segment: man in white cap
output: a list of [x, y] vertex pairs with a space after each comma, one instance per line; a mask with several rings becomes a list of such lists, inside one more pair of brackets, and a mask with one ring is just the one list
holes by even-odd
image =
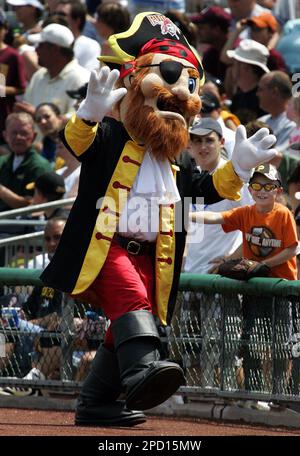
[[74, 58], [73, 48], [74, 36], [69, 28], [59, 24], [52, 23], [46, 26], [41, 33], [33, 34], [28, 36], [28, 40], [37, 45], [36, 49], [41, 67], [33, 76], [25, 92], [25, 102], [16, 103], [16, 108], [34, 114], [36, 106], [43, 102], [51, 102], [58, 106], [62, 114], [66, 114], [70, 112], [74, 111], [74, 101], [66, 94], [66, 90], [76, 90], [89, 80], [89, 71], [80, 66]]

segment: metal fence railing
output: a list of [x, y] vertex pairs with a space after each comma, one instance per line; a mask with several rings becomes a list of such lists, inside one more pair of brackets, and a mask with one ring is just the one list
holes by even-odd
[[[200, 397], [206, 394], [225, 398], [256, 399], [290, 402], [299, 402], [300, 366], [300, 281], [289, 281], [277, 279], [252, 279], [248, 283], [211, 275], [182, 274], [178, 298], [171, 326], [161, 330], [163, 345], [166, 356], [178, 362], [183, 367], [188, 384], [180, 389], [183, 395]], [[108, 322], [104, 316], [93, 311], [88, 304], [71, 299], [59, 292], [43, 287], [39, 279], [40, 270], [12, 269], [0, 269], [0, 306], [2, 304], [2, 316], [0, 328], [0, 342], [5, 340], [6, 358], [0, 358], [0, 385], [18, 387], [59, 388], [77, 391], [88, 370], [98, 345], [103, 339]], [[31, 319], [27, 300], [38, 291], [56, 302], [56, 307], [46, 321], [37, 323], [36, 315]], [[46, 377], [37, 381], [24, 378], [31, 367], [38, 367]], [[17, 308], [17, 324], [14, 320], [7, 308]], [[21, 309], [25, 309], [28, 323], [24, 319]]]
[[[39, 279], [41, 270], [16, 269], [0, 268], [0, 304], [1, 308], [0, 331], [2, 346], [0, 352], [5, 354], [0, 360], [0, 384], [4, 395], [3, 387], [11, 387], [20, 396], [29, 394], [33, 386], [40, 388], [71, 388], [75, 391], [79, 388], [107, 328], [107, 320], [98, 312], [93, 311], [90, 305], [73, 299], [63, 293], [44, 286]], [[43, 374], [39, 379], [25, 377], [34, 368]], [[42, 307], [50, 303], [48, 311], [43, 311]]]
[[55, 201], [50, 202], [36, 205], [32, 205], [25, 207], [6, 211], [2, 211], [0, 214], [0, 220], [7, 219], [12, 219], [17, 217], [21, 217], [29, 214], [42, 211], [46, 209], [52, 208], [63, 207], [72, 205], [75, 200], [75, 198], [65, 198], [67, 199], [62, 199]]
[[50, 209], [55, 209], [59, 207], [65, 207], [69, 208], [73, 203], [76, 198], [69, 198], [36, 205], [31, 205], [24, 208], [20, 208], [7, 211], [0, 213], [0, 266], [7, 267], [43, 268], [46, 265], [47, 257], [44, 252], [43, 229], [47, 222], [46, 219], [28, 218], [28, 215], [33, 215], [42, 214], [43, 211]]
[[3, 255], [5, 267], [39, 268], [40, 267], [44, 268], [46, 265], [47, 257], [44, 246], [44, 231], [36, 231], [38, 232], [8, 237], [9, 238], [0, 239], [0, 249], [3, 249]]

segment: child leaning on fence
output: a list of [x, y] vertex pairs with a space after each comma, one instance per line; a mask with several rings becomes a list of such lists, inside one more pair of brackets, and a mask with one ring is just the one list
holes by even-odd
[[[275, 167], [269, 163], [257, 167], [249, 183], [249, 190], [255, 202], [254, 206], [246, 206], [219, 213], [211, 212], [203, 212], [191, 213], [190, 218], [194, 221], [210, 224], [221, 224], [225, 232], [240, 230], [243, 234], [243, 256], [247, 258], [261, 262], [270, 268], [270, 276], [290, 280], [297, 280], [296, 251], [298, 244], [296, 226], [292, 213], [284, 206], [276, 201], [277, 196], [282, 192], [280, 178]], [[268, 298], [254, 298], [243, 296], [243, 317], [242, 351], [245, 389], [260, 391], [264, 389], [272, 389], [272, 393], [288, 393], [288, 354], [284, 347], [289, 338], [289, 334], [291, 325], [289, 305], [277, 302]], [[273, 386], [263, 373], [263, 368], [270, 367], [271, 357], [273, 362]], [[272, 353], [272, 341], [276, 350]]]
[[266, 264], [270, 269], [270, 276], [293, 280], [297, 280], [296, 253], [298, 243], [296, 226], [291, 212], [281, 204], [276, 202], [276, 198], [282, 191], [279, 174], [274, 166], [270, 164], [265, 164], [257, 167], [249, 184], [249, 190], [255, 202], [254, 206], [246, 206], [219, 213], [211, 212], [197, 212], [190, 215], [192, 221], [203, 222], [206, 224], [221, 224], [224, 232], [239, 230], [243, 232], [243, 256]]

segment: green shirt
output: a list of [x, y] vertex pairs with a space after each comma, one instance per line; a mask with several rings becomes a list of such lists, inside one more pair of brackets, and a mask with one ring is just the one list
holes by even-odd
[[[26, 184], [33, 182], [41, 175], [52, 170], [50, 163], [46, 159], [42, 157], [32, 148], [26, 152], [24, 159], [18, 167], [13, 172], [13, 161], [15, 156], [13, 153], [6, 155], [0, 157], [0, 184], [3, 185], [20, 196], [32, 196], [33, 192], [32, 190], [26, 190]], [[0, 212], [11, 209], [7, 204], [0, 200]]]

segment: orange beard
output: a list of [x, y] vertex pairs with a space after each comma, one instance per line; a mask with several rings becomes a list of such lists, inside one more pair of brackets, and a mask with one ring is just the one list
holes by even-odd
[[[128, 107], [126, 117], [123, 122], [126, 129], [138, 142], [145, 144], [147, 148], [151, 149], [153, 155], [160, 160], [167, 158], [172, 160], [178, 157], [187, 146], [189, 138], [189, 133], [187, 129], [180, 120], [163, 118], [158, 116], [151, 106], [145, 106], [144, 96], [140, 88], [140, 83], [144, 75], [150, 70], [147, 68], [135, 74], [135, 77], [129, 90], [127, 96], [126, 104]], [[162, 99], [167, 110], [181, 113], [189, 126], [191, 118], [199, 112], [201, 106], [200, 101], [195, 100], [181, 101], [164, 87], [158, 86], [153, 87], [153, 96]], [[139, 58], [136, 66], [151, 63], [152, 59], [152, 54]]]

